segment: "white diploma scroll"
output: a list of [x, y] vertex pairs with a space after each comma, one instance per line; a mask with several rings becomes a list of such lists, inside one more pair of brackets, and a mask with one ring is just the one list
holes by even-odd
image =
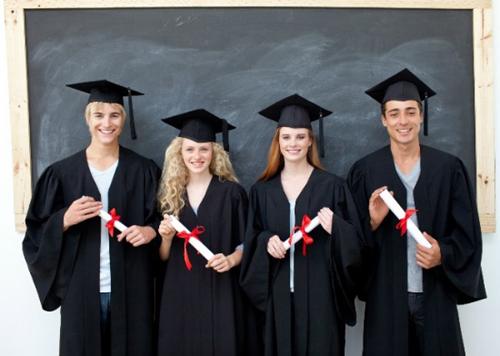
[[[99, 212], [99, 216], [104, 220], [107, 222], [108, 222], [112, 219], [111, 215], [103, 210], [100, 210]], [[114, 223], [114, 227], [121, 232], [128, 228], [127, 227], [119, 221], [115, 221]]]
[[[380, 193], [380, 196], [385, 203], [396, 217], [400, 220], [405, 217], [406, 213], [398, 203], [388, 191], [384, 189], [384, 191]], [[431, 245], [411, 219], [407, 219], [407, 229], [410, 235], [421, 245], [428, 248], [431, 248]]]
[[[292, 245], [294, 245], [295, 244], [303, 238], [302, 233], [299, 229], [298, 231], [297, 230], [294, 234], [293, 233], [291, 245], [290, 243], [290, 239], [289, 238], [284, 241], [283, 240], [283, 245], [287, 251]], [[304, 230], [308, 233], [318, 226], [320, 224], [318, 215], [314, 219], [313, 218]]]
[[[190, 238], [189, 240], [189, 244], [195, 248], [207, 261], [213, 258], [214, 254], [198, 239], [194, 238]], [[177, 218], [172, 215], [169, 215], [170, 219], [170, 222], [177, 232], [187, 231], [189, 234], [190, 232]]]

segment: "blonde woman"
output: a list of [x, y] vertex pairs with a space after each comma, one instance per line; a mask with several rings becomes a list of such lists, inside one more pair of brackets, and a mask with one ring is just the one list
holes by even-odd
[[[179, 137], [175, 138], [167, 148], [158, 199], [164, 218], [160, 225], [159, 232], [162, 238], [160, 254], [166, 265], [160, 311], [158, 355], [237, 355], [254, 354], [255, 343], [247, 341], [256, 334], [249, 330], [247, 309], [242, 297], [238, 283], [239, 265], [241, 261], [247, 211], [247, 198], [244, 189], [238, 184], [228, 155], [220, 145], [215, 142], [216, 133], [221, 132], [227, 137], [227, 130], [235, 128], [205, 110], [196, 110], [162, 120], [180, 130]], [[175, 215], [191, 231], [197, 233], [199, 239], [216, 255], [208, 262], [187, 244], [187, 240], [178, 238], [167, 214]]]
[[[359, 242], [357, 232], [357, 215], [351, 196], [343, 180], [327, 172], [322, 168], [310, 122], [331, 113], [296, 94], [281, 100], [260, 112], [265, 117], [279, 122], [269, 150], [268, 165], [259, 180], [251, 189], [249, 215], [241, 277], [242, 287], [256, 307], [265, 313], [264, 342], [266, 355], [344, 355], [345, 323], [355, 324], [354, 298], [356, 290], [356, 274], [359, 261]], [[292, 233], [307, 226], [307, 217], [312, 218], [319, 216], [320, 225], [287, 251], [283, 244]]]
[[[89, 356], [124, 355], [135, 356], [152, 355], [154, 346], [153, 335], [153, 268], [152, 257], [158, 246], [153, 243], [159, 221], [156, 209], [156, 191], [160, 172], [155, 163], [121, 146], [118, 141], [126, 120], [122, 96], [141, 94], [107, 81], [96, 81], [68, 85], [91, 95], [84, 114], [91, 136], [90, 144], [83, 150], [48, 167], [38, 180], [26, 218], [27, 231], [23, 243], [23, 251], [43, 308], [50, 311], [61, 306], [60, 356], [82, 355]], [[122, 233], [116, 232], [111, 237], [104, 221], [98, 217], [99, 209], [107, 211], [113, 208], [129, 228]]]

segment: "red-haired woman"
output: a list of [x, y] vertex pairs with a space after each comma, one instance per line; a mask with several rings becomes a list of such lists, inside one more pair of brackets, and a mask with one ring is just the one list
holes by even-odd
[[[316, 142], [311, 126], [311, 122], [331, 113], [295, 94], [280, 101], [263, 110], [260, 114], [279, 123], [269, 150], [267, 167], [257, 183], [251, 188], [249, 214], [241, 276], [241, 283], [245, 291], [257, 308], [265, 313], [264, 342], [266, 355], [342, 355], [344, 351], [345, 322], [351, 325], [355, 323], [354, 301], [356, 273], [359, 262], [359, 249], [357, 213], [350, 194], [343, 180], [323, 169], [319, 160]], [[301, 241], [287, 251], [282, 243], [299, 227], [305, 227], [308, 215], [311, 219], [318, 215], [321, 224]]]

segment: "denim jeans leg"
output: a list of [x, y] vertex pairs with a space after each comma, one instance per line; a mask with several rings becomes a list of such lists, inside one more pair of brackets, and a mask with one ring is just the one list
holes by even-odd
[[111, 308], [110, 307], [110, 293], [100, 293], [100, 305], [101, 327], [101, 356], [110, 356], [111, 352], [110, 351], [110, 317]]
[[424, 351], [424, 293], [413, 293], [409, 292], [408, 295], [409, 321], [409, 355], [414, 356], [422, 356]]

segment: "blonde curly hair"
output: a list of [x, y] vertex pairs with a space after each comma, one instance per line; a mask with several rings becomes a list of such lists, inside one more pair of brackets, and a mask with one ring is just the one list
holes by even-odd
[[[159, 208], [162, 214], [168, 213], [177, 216], [185, 205], [185, 193], [189, 178], [189, 171], [184, 162], [182, 156], [182, 149], [183, 137], [176, 137], [166, 149], [162, 174], [158, 195]], [[209, 168], [211, 174], [216, 176], [223, 181], [225, 180], [234, 182], [238, 182], [227, 152], [218, 143], [212, 142], [212, 158]]]

